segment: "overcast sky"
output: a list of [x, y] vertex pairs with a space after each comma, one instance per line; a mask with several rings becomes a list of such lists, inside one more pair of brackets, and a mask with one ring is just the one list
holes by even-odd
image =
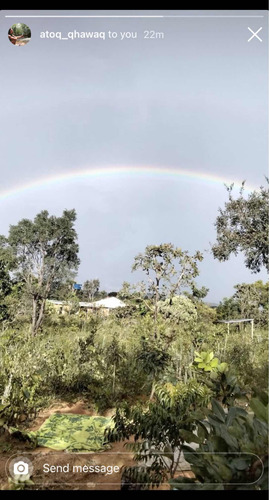
[[[267, 19], [262, 18], [60, 19], [9, 19], [4, 16], [17, 12], [0, 12], [1, 28], [0, 50], [1, 56], [1, 132], [0, 139], [1, 161], [1, 192], [45, 177], [83, 169], [119, 166], [136, 168], [143, 166], [182, 169], [229, 179], [246, 180], [246, 186], [261, 186], [267, 171], [267, 86]], [[76, 208], [81, 262], [77, 282], [99, 277], [102, 289], [118, 290], [124, 280], [134, 282], [142, 278], [140, 273], [130, 273], [134, 257], [148, 245], [170, 242], [191, 253], [197, 250], [205, 252], [197, 284], [211, 289], [206, 300], [215, 302], [233, 294], [233, 285], [267, 278], [265, 272], [253, 275], [245, 267], [242, 255], [221, 264], [210, 255], [210, 243], [214, 243], [216, 235], [214, 225], [219, 206], [223, 208], [227, 195], [223, 184], [176, 176], [144, 175], [137, 171], [137, 175], [116, 175], [68, 180], [38, 187], [0, 199], [0, 234], [8, 234], [9, 224], [15, 224], [23, 217], [32, 218], [43, 209], [59, 216], [65, 208]], [[24, 47], [13, 46], [7, 38], [8, 29], [14, 22], [25, 22], [32, 31], [31, 41]], [[74, 31], [106, 32], [106, 39], [40, 39], [40, 32], [61, 32], [63, 37]], [[164, 38], [143, 39], [145, 29], [164, 33]], [[137, 32], [137, 39], [120, 40], [120, 31]], [[42, 11], [46, 14], [83, 15], [82, 11]], [[261, 42], [255, 37], [248, 43], [251, 33], [248, 26], [255, 32], [260, 28]], [[241, 12], [237, 15], [268, 15], [261, 11]], [[118, 39], [108, 39], [108, 30], [119, 33]], [[106, 14], [140, 14], [136, 11], [114, 12]], [[19, 11], [28, 15], [43, 14], [39, 12]], [[225, 15], [236, 15], [235, 11], [225, 11]], [[189, 14], [182, 10], [174, 14]], [[190, 15], [202, 14], [191, 10]], [[97, 15], [97, 11], [84, 12]], [[204, 10], [203, 14], [215, 14]], [[164, 11], [159, 14], [172, 14]]]

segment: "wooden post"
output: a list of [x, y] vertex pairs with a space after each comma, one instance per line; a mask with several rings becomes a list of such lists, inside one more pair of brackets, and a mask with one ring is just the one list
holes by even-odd
[[254, 319], [252, 319], [251, 322], [251, 337], [253, 341], [254, 333]]
[[227, 323], [227, 332], [225, 337], [224, 352], [224, 356], [226, 352], [227, 341], [229, 334], [229, 323]]

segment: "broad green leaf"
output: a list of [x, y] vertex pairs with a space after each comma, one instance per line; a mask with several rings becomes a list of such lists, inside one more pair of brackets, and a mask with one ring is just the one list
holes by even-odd
[[250, 402], [250, 406], [257, 418], [258, 418], [266, 423], [268, 423], [268, 405], [266, 406], [257, 398], [252, 398]]
[[225, 428], [222, 428], [221, 435], [222, 437], [231, 448], [238, 448], [238, 443], [237, 439], [230, 434]]
[[228, 367], [228, 364], [224, 362], [222, 363], [218, 366], [219, 371], [222, 373], [225, 373], [223, 372], [227, 371]]
[[223, 424], [222, 424], [220, 419], [214, 415], [210, 414], [209, 414], [207, 418], [209, 423], [215, 428], [213, 429], [215, 429], [219, 430]]
[[227, 452], [229, 448], [225, 440], [220, 436], [213, 436], [212, 435], [211, 440], [214, 446], [214, 449], [219, 452]]
[[211, 366], [214, 367], [216, 367], [217, 366], [219, 362], [218, 358], [214, 358], [211, 362]]
[[237, 407], [233, 407], [229, 408], [228, 414], [226, 418], [226, 424], [228, 428], [233, 422], [235, 418], [240, 416], [243, 417], [247, 417], [247, 413], [244, 409]]
[[192, 443], [196, 443], [200, 444], [201, 443], [201, 439], [196, 435], [190, 431], [188, 431], [183, 429], [181, 430], [180, 431], [180, 435], [182, 439], [184, 439], [185, 442]]
[[201, 440], [202, 442], [207, 438], [209, 433], [208, 432], [207, 427], [201, 422], [200, 421], [197, 425], [197, 432], [198, 436]]
[[214, 399], [212, 399], [212, 410], [214, 414], [220, 421], [224, 423], [225, 421], [225, 413], [222, 407], [218, 401]]

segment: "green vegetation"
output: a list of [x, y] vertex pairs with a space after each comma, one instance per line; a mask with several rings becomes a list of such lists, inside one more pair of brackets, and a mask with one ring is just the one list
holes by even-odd
[[36, 216], [33, 222], [27, 219], [23, 219], [15, 226], [10, 226], [9, 236], [4, 242], [6, 248], [10, 253], [13, 259], [13, 270], [15, 270], [17, 280], [25, 285], [26, 292], [32, 303], [32, 319], [31, 332], [34, 337], [40, 328], [43, 321], [46, 301], [54, 284], [60, 281], [63, 282], [68, 274], [77, 268], [79, 263], [78, 255], [78, 245], [76, 242], [77, 235], [73, 226], [76, 219], [75, 210], [67, 211], [66, 209], [61, 217], [49, 216], [48, 211], [43, 211]]
[[[65, 210], [61, 217], [50, 216], [45, 210], [32, 220], [24, 219], [11, 227], [8, 236], [0, 238], [0, 317], [1, 321], [0, 344], [0, 431], [7, 436], [12, 425], [27, 428], [38, 412], [56, 401], [86, 400], [94, 411], [103, 414], [108, 409], [114, 409], [114, 427], [108, 430], [106, 436], [110, 442], [129, 441], [128, 445], [138, 466], [124, 468], [123, 478], [129, 484], [139, 483], [139, 488], [154, 487], [167, 480], [173, 489], [207, 489], [210, 482], [210, 489], [263, 489], [262, 466], [266, 467], [266, 418], [268, 406], [267, 386], [268, 318], [268, 285], [259, 280], [252, 284], [236, 284], [234, 296], [224, 299], [215, 310], [203, 302], [209, 290], [205, 287], [198, 288], [195, 282], [203, 256], [197, 251], [193, 256], [170, 243], [147, 246], [144, 252], [134, 257], [133, 271], [143, 271], [146, 279], [134, 286], [125, 281], [117, 295], [127, 307], [111, 310], [109, 315], [80, 308], [79, 301], [94, 301], [106, 296], [98, 279], [86, 279], [81, 290], [74, 290], [73, 286], [79, 262], [77, 237], [74, 225], [77, 213]], [[257, 271], [266, 260], [263, 247], [248, 254], [247, 266]], [[254, 318], [254, 337], [250, 333], [250, 325], [231, 326], [229, 336], [226, 327], [220, 320]], [[190, 465], [194, 477], [186, 478], [179, 474], [178, 465], [183, 456]], [[250, 198], [252, 210], [260, 208], [259, 195], [263, 201], [265, 194], [263, 190]], [[62, 312], [46, 299], [64, 300], [67, 309]], [[232, 200], [230, 192], [229, 210], [243, 203], [241, 194], [238, 203]], [[232, 249], [239, 248], [237, 233]], [[256, 227], [259, 234], [263, 227], [263, 221]], [[241, 246], [247, 252], [244, 237]], [[228, 223], [228, 213], [221, 218]], [[230, 255], [228, 249], [222, 260]]]
[[26, 24], [22, 23], [15, 23], [17, 24], [13, 24], [11, 28], [13, 29], [15, 35], [17, 36], [24, 35], [24, 37], [31, 37], [31, 31], [29, 27]]
[[[269, 192], [268, 188], [261, 187], [259, 191], [255, 191], [249, 194], [247, 199], [244, 198], [244, 181], [238, 199], [233, 198], [232, 192], [233, 186], [227, 187], [229, 198], [225, 205], [225, 209], [219, 209], [220, 214], [217, 218], [215, 225], [217, 232], [217, 242], [212, 249], [214, 257], [222, 261], [226, 261], [232, 253], [244, 252], [246, 266], [254, 273], [259, 272], [262, 266], [269, 270], [268, 247], [269, 243], [268, 236], [268, 214]], [[268, 177], [266, 179], [268, 184]]]
[[256, 327], [262, 328], [267, 327], [268, 321], [268, 301], [269, 283], [264, 283], [260, 280], [250, 284], [245, 283], [236, 285], [234, 287], [236, 291], [232, 297], [224, 299], [217, 308], [218, 318], [221, 319], [236, 319], [253, 318], [255, 319]]
[[207, 423], [203, 421], [199, 422], [203, 433], [199, 442], [199, 447], [195, 450], [188, 446], [184, 446], [184, 452], [186, 459], [191, 465], [191, 469], [196, 477], [192, 479], [183, 477], [169, 480], [173, 489], [197, 489], [238, 490], [257, 489], [266, 490], [268, 481], [268, 457], [266, 453], [268, 437], [268, 396], [265, 392], [260, 399], [254, 397], [249, 404], [255, 414], [249, 414], [243, 409], [239, 407], [231, 407], [226, 414], [222, 407], [216, 400], [212, 400], [212, 409], [207, 416]]

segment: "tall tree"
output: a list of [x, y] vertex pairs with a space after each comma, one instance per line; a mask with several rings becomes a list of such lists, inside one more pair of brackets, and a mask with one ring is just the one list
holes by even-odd
[[267, 326], [268, 320], [268, 294], [269, 286], [268, 282], [264, 283], [260, 280], [250, 284], [244, 283], [235, 285], [234, 288], [236, 290], [234, 294], [231, 298], [225, 298], [220, 304], [217, 309], [218, 318], [227, 320], [232, 319], [254, 319], [256, 324], [262, 327]]
[[83, 298], [87, 300], [93, 301], [95, 297], [96, 297], [99, 291], [100, 287], [100, 283], [99, 279], [91, 279], [93, 280], [88, 280], [84, 282], [82, 292]]
[[147, 246], [144, 253], [136, 255], [132, 271], [141, 269], [146, 273], [148, 284], [148, 292], [153, 296], [154, 304], [155, 338], [157, 335], [157, 319], [160, 299], [165, 298], [172, 300], [173, 296], [183, 287], [190, 286], [193, 284], [193, 279], [199, 274], [197, 262], [203, 260], [203, 256], [200, 252], [196, 252], [194, 256], [190, 256], [187, 251], [182, 251], [180, 247], [175, 247], [170, 243], [165, 244]]
[[240, 314], [240, 307], [238, 301], [239, 300], [235, 300], [234, 295], [233, 296], [229, 298], [225, 297], [224, 298], [217, 307], [216, 312], [217, 310], [217, 316], [219, 320], [225, 320], [238, 319], [241, 317]]
[[268, 317], [268, 283], [264, 283], [260, 280], [256, 282], [251, 284], [242, 283], [244, 284], [239, 284], [234, 287], [236, 291], [234, 295], [234, 299], [238, 302], [240, 314], [242, 318], [253, 318], [255, 322], [265, 327]]
[[16, 259], [17, 273], [21, 280], [25, 282], [27, 292], [30, 296], [32, 300], [32, 320], [31, 331], [33, 336], [36, 335], [43, 322], [46, 301], [53, 286], [54, 281], [58, 281], [61, 276], [66, 276], [67, 269], [71, 271], [76, 270], [79, 264], [78, 252], [77, 235], [74, 226], [76, 218], [76, 214], [75, 210], [65, 210], [61, 217], [49, 216], [48, 212], [45, 210], [37, 214], [33, 221], [27, 219], [23, 219], [16, 225], [10, 226], [9, 235], [7, 239], [9, 245]]
[[125, 281], [122, 284], [122, 288], [120, 289], [118, 293], [118, 297], [122, 300], [128, 299], [131, 297], [132, 293], [132, 286], [129, 282]]
[[[76, 271], [71, 270], [67, 269], [65, 274], [62, 272], [53, 282], [49, 296], [50, 299], [61, 300], [65, 301], [66, 300], [67, 300], [70, 295], [73, 291], [73, 287], [76, 274]], [[80, 290], [79, 290], [75, 292], [80, 292]], [[78, 297], [80, 297], [78, 293]]]
[[8, 243], [5, 237], [0, 235], [0, 298], [5, 297], [11, 290], [11, 286], [10, 271], [14, 263], [10, 250], [8, 247]]
[[10, 293], [12, 289], [12, 282], [10, 272], [14, 266], [14, 259], [10, 250], [7, 239], [3, 236], [0, 235], [0, 319], [4, 319], [8, 318], [7, 307], [5, 303], [5, 299]]
[[260, 187], [260, 191], [255, 191], [249, 194], [248, 199], [244, 198], [244, 183], [243, 181], [239, 197], [234, 199], [232, 191], [234, 186], [227, 187], [229, 198], [225, 205], [225, 209], [219, 209], [220, 214], [217, 218], [215, 224], [217, 231], [217, 242], [212, 248], [213, 257], [221, 261], [227, 261], [232, 253], [236, 255], [240, 252], [244, 253], [246, 267], [250, 269], [253, 273], [258, 273], [263, 266], [269, 271], [269, 261], [268, 257], [269, 241], [268, 207], [269, 197], [269, 192], [268, 188]]

